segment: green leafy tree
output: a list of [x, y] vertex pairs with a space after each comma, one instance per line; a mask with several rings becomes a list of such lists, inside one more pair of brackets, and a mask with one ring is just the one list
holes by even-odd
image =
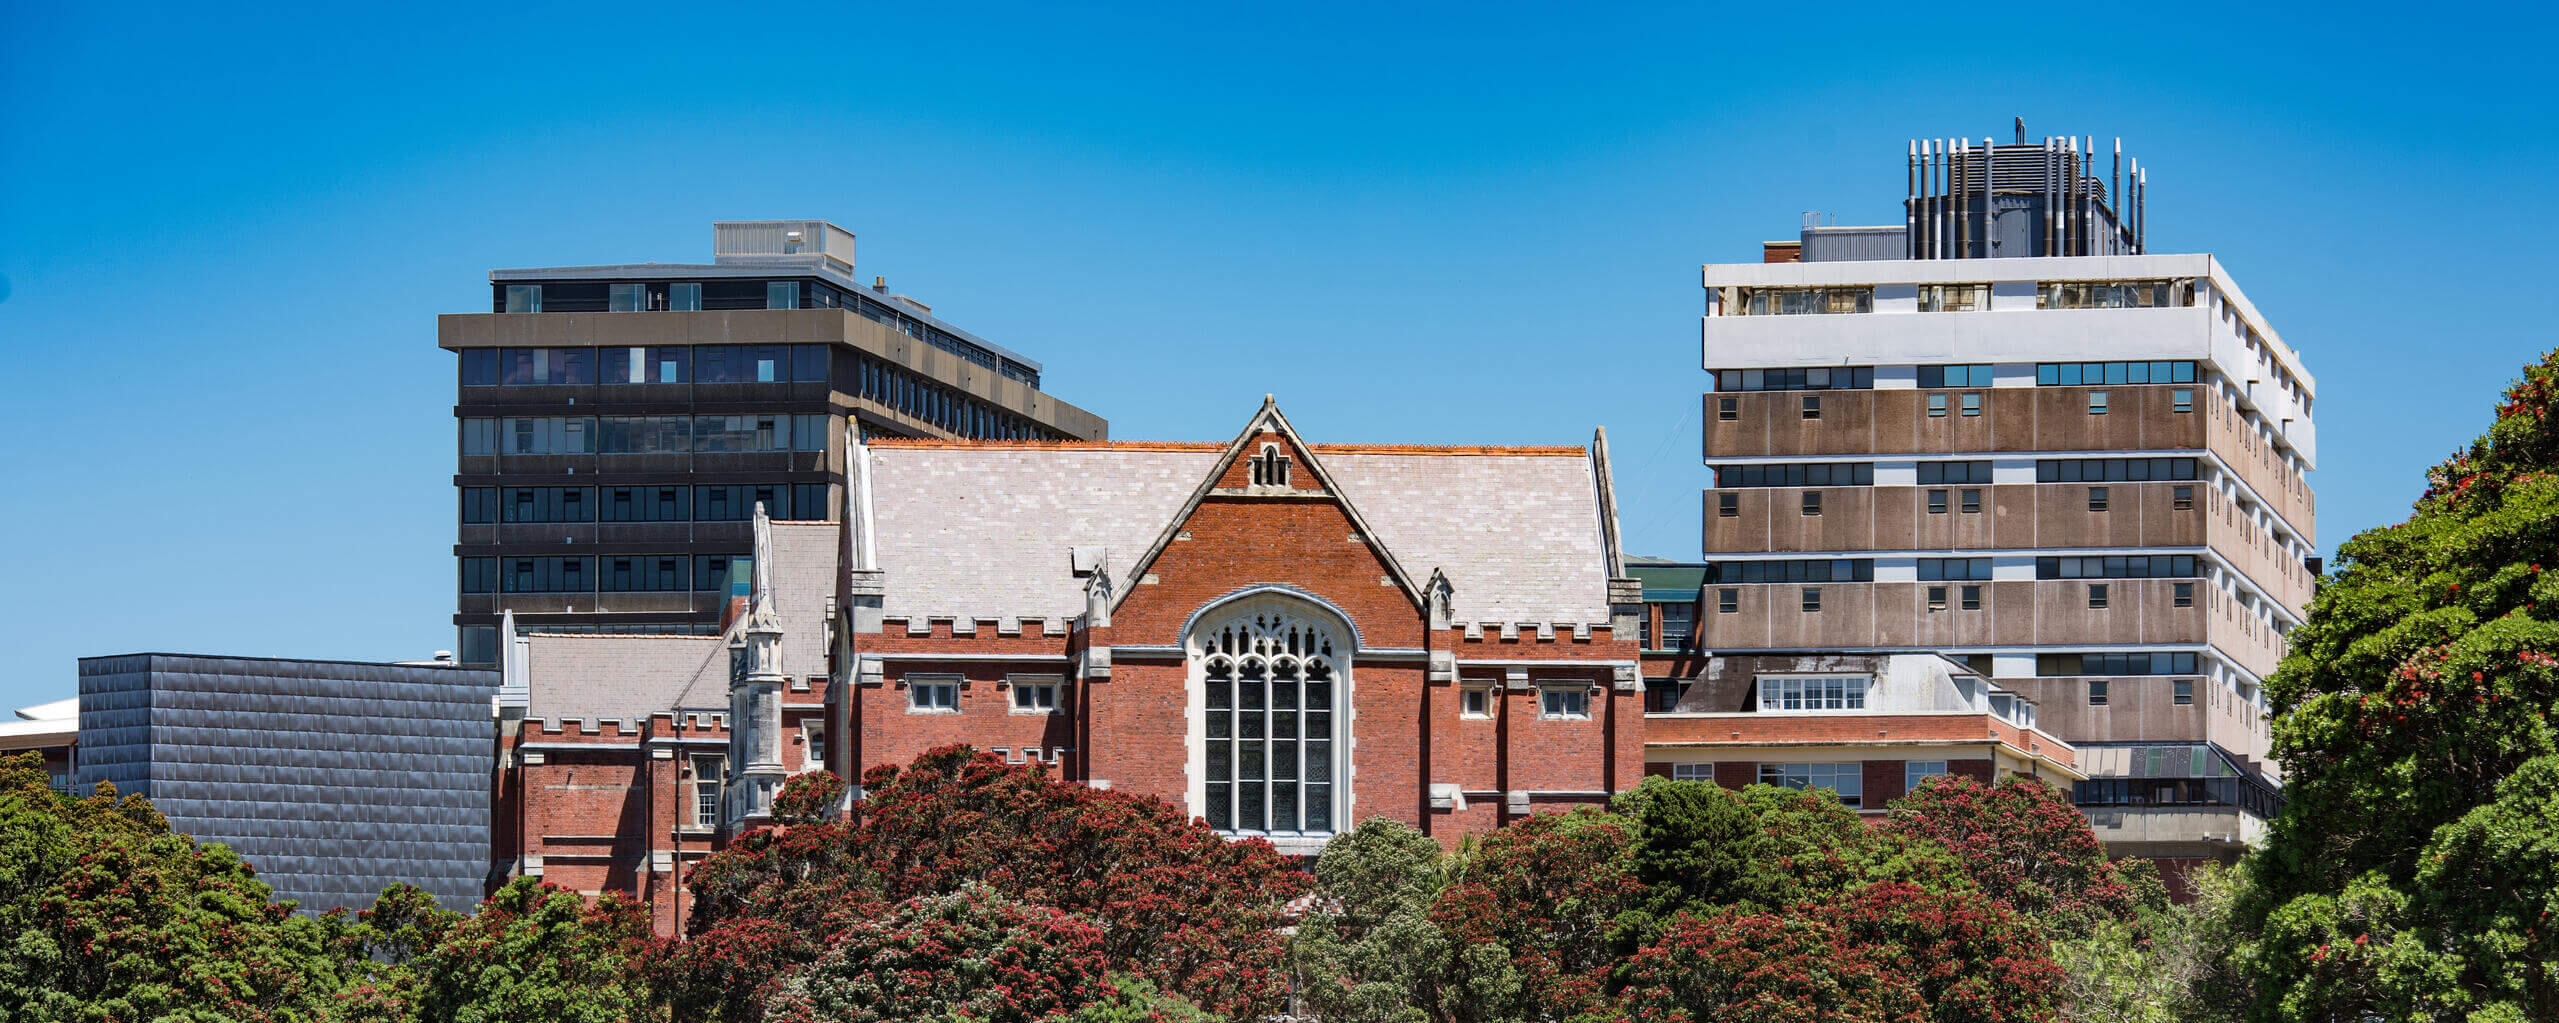
[[1624, 952], [1650, 943], [1678, 913], [1710, 915], [1727, 908], [1774, 912], [1804, 902], [1835, 900], [1856, 887], [1880, 881], [1899, 881], [1930, 889], [1968, 889], [1973, 886], [1952, 858], [1935, 842], [1869, 826], [1828, 793], [1756, 785], [1737, 793], [1706, 782], [1650, 778], [1611, 803], [1634, 836], [1625, 863], [1645, 894], [1619, 920], [1616, 941]]
[[2559, 744], [2548, 716], [2559, 702], [2559, 574], [2542, 571], [2559, 565], [2559, 353], [2531, 367], [2507, 392], [2490, 431], [2428, 474], [2428, 488], [2407, 521], [2348, 539], [2266, 690], [2275, 709], [2274, 752], [2287, 768], [2287, 805], [2251, 864], [2253, 887], [2240, 906], [2259, 1020], [2559, 1020], [2559, 877], [2554, 877], [2552, 784]]
[[430, 893], [403, 883], [386, 889], [373, 906], [352, 915], [335, 909], [323, 919], [338, 931], [337, 939], [347, 964], [345, 983], [329, 1013], [331, 1018], [349, 1023], [405, 1023], [416, 1018], [426, 985], [425, 967], [446, 934], [465, 916], [441, 908]]
[[1110, 979], [1113, 990], [1109, 995], [1088, 1003], [1065, 1018], [1068, 1023], [1219, 1023], [1217, 1019], [1177, 996], [1162, 992], [1144, 978], [1116, 973]]
[[446, 927], [424, 964], [417, 1003], [422, 1018], [440, 1023], [613, 1023], [660, 1018], [657, 1002], [642, 970], [656, 943], [644, 907], [615, 892], [591, 900], [532, 878], [518, 878], [499, 890], [475, 915]]
[[1510, 1002], [1520, 990], [1508, 949], [1487, 935], [1470, 942], [1451, 932], [1438, 913], [1451, 870], [1437, 841], [1407, 824], [1373, 817], [1329, 843], [1315, 865], [1314, 911], [1301, 920], [1290, 950], [1306, 1004], [1319, 1018], [1347, 1023], [1428, 1023], [1489, 1018], [1491, 1004]]
[[952, 894], [923, 896], [907, 901], [882, 918], [864, 922], [842, 935], [818, 962], [783, 985], [766, 1006], [766, 1018], [777, 1023], [908, 1023], [912, 1022], [1029, 1023], [1066, 1014], [1111, 997], [1101, 930], [1073, 915], [1009, 899], [984, 886], [970, 885]]
[[2240, 937], [2232, 926], [2231, 912], [2245, 878], [2245, 873], [2208, 864], [2189, 875], [2193, 899], [2185, 905], [2170, 904], [2163, 889], [2156, 897], [2139, 899], [2134, 919], [2101, 921], [2087, 936], [2056, 941], [2053, 956], [2064, 972], [2064, 1019], [2075, 1023], [2235, 1023], [2245, 1015], [2253, 995], [2235, 957]]
[[38, 757], [24, 755], [0, 761], [0, 1020], [312, 1020], [322, 1018], [345, 981], [344, 943], [333, 924], [294, 912], [232, 851], [176, 834], [145, 798], [118, 795], [105, 783], [90, 797], [74, 799], [54, 791]]

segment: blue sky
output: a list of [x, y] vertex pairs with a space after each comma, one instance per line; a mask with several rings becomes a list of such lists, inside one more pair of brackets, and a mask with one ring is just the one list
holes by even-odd
[[[1896, 220], [1906, 138], [2007, 132], [2119, 135], [2152, 171], [2153, 250], [2215, 252], [2319, 378], [2321, 542], [2402, 517], [2425, 467], [2483, 428], [2495, 390], [2547, 346], [2555, 125], [2528, 47], [2481, 45], [2479, 11], [2215, 8], [2133, 21], [2101, 8], [1970, 9], [1959, 19], [1909, 4], [1616, 9], [1542, 5], [715, 5], [363, 10], [275, 5], [93, 8], [14, 4], [0, 39], [0, 343], [13, 384], [0, 408], [0, 524], [11, 544], [0, 707], [71, 695], [77, 657], [137, 650], [398, 659], [452, 646], [452, 358], [434, 347], [435, 314], [485, 309], [490, 267], [707, 258], [712, 219], [823, 216], [858, 233], [860, 265], [967, 328], [1044, 361], [1051, 392], [1109, 417], [1119, 438], [1224, 439], [1267, 391], [1318, 441], [1576, 443], [1609, 428], [1630, 550], [1698, 555], [1699, 263], [1746, 261], [1814, 209], [1851, 223]], [[2545, 36], [2551, 15], [2518, 7], [2489, 17], [2509, 40]]]

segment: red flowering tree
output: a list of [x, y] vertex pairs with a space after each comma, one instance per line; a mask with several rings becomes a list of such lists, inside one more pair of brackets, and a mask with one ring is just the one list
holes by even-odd
[[1923, 998], [1888, 948], [1859, 941], [1821, 917], [1726, 911], [1703, 918], [1682, 913], [1673, 921], [1657, 943], [1637, 953], [1627, 965], [1622, 1007], [1626, 1018], [1643, 1023], [1920, 1023], [1929, 1019]]
[[802, 824], [817, 823], [834, 816], [837, 804], [847, 789], [847, 783], [830, 772], [819, 770], [789, 777], [774, 798], [771, 816], [780, 824]]
[[1470, 856], [1457, 857], [1455, 875], [1431, 908], [1432, 920], [1460, 943], [1496, 943], [1510, 953], [1518, 987], [1505, 1015], [1520, 1018], [1561, 1017], [1597, 1004], [1609, 974], [1618, 963], [1609, 937], [1619, 915], [1638, 904], [1644, 890], [1624, 861], [1632, 840], [1623, 819], [1593, 808], [1570, 813], [1533, 815], [1485, 837]]
[[755, 989], [811, 961], [850, 928], [889, 905], [978, 883], [1012, 900], [1047, 906], [1083, 918], [1098, 928], [1108, 968], [1144, 978], [1214, 1013], [1242, 1015], [1274, 1008], [1285, 993], [1283, 909], [1306, 885], [1264, 841], [1227, 841], [1162, 801], [1057, 781], [1038, 765], [1007, 765], [992, 756], [953, 745], [929, 751], [906, 768], [878, 767], [864, 776], [864, 795], [849, 821], [774, 827], [742, 837], [695, 869], [688, 882], [695, 897], [688, 947], [669, 957], [679, 1011], [717, 1005], [722, 1019], [751, 1018]]
[[2051, 1019], [2060, 1006], [2062, 974], [2041, 934], [2028, 920], [1996, 902], [1983, 901], [1976, 892], [1933, 892], [1896, 881], [1861, 887], [1844, 900], [1807, 908], [1852, 944], [1869, 950], [1894, 978], [1910, 985], [1928, 1008], [1928, 1020], [1973, 1023], [2026, 1023]]
[[2107, 860], [2084, 815], [2060, 791], [2040, 781], [2012, 776], [1990, 786], [1955, 775], [1931, 777], [1895, 805], [1884, 827], [1888, 832], [1928, 839], [1949, 849], [1980, 890], [2003, 901], [2056, 936], [2085, 934], [2099, 921], [2129, 918], [2134, 895]]
[[1074, 915], [1005, 898], [986, 886], [970, 885], [952, 894], [923, 896], [903, 902], [884, 917], [860, 923], [841, 935], [815, 964], [783, 985], [767, 1004], [765, 1017], [775, 1023], [905, 1023], [909, 1021], [967, 1020], [976, 1023], [1034, 1023], [1110, 997], [1101, 930]]

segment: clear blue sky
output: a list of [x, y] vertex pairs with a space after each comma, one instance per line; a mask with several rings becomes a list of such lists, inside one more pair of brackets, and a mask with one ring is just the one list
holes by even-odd
[[0, 406], [0, 525], [9, 545], [0, 708], [72, 694], [76, 657], [138, 650], [395, 659], [451, 647], [453, 359], [433, 346], [436, 313], [486, 310], [490, 267], [706, 258], [714, 218], [825, 217], [858, 233], [860, 265], [976, 332], [1045, 361], [1050, 391], [1110, 418], [1118, 438], [1224, 439], [1267, 390], [1318, 441], [1572, 443], [1609, 428], [1630, 550], [1678, 557], [1699, 554], [1699, 263], [1749, 260], [1815, 209], [1849, 222], [1897, 220], [1906, 138], [2029, 131], [2117, 136], [2152, 169], [2153, 250], [2217, 253], [2319, 378], [2321, 542], [2402, 517], [2425, 467], [2483, 428], [2494, 391], [2550, 344], [2553, 117], [2533, 46], [2553, 28], [2543, 10], [2193, 8], [2134, 20], [2120, 8], [2037, 5], [2031, 18], [1900, 4], [1617, 12], [1578, 5], [917, 5], [316, 8], [18, 4], [0, 36], [0, 331], [10, 385]]

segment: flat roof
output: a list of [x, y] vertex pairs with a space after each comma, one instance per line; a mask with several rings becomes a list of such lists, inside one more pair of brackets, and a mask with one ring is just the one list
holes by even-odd
[[752, 257], [756, 261], [706, 264], [653, 262], [560, 267], [492, 269], [488, 274], [492, 283], [568, 280], [653, 280], [667, 278], [762, 278], [803, 276], [823, 278], [867, 299], [881, 303], [1036, 372], [1044, 372], [1042, 363], [944, 321], [907, 299], [877, 292], [820, 255], [801, 257]]

